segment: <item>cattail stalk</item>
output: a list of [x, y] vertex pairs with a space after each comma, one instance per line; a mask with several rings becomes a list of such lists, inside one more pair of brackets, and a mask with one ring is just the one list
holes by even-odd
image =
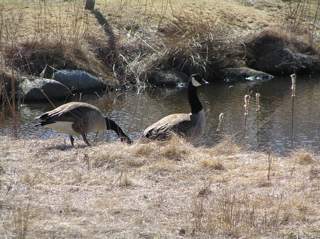
[[[230, 111], [232, 108], [231, 94], [230, 93], [232, 92], [230, 92], [233, 87], [233, 85], [229, 85], [231, 86], [228, 86], [228, 92], [227, 90], [228, 94], [229, 108]], [[230, 125], [232, 124], [231, 117], [228, 117], [228, 121]]]
[[221, 124], [223, 120], [224, 113], [220, 113], [219, 117], [219, 121], [218, 126], [216, 131], [219, 132], [220, 132]]
[[228, 96], [229, 104], [231, 105], [230, 91], [230, 90], [233, 86], [232, 85], [228, 87]]
[[271, 174], [272, 164], [272, 160], [271, 149], [269, 149], [268, 152], [268, 170], [267, 179], [270, 183], [271, 179]]
[[290, 75], [292, 83], [291, 89], [292, 93], [291, 91], [292, 103], [292, 121], [291, 138], [292, 147], [293, 149], [294, 135], [294, 102], [295, 98], [296, 84], [296, 74], [292, 74]]
[[258, 117], [260, 109], [260, 93], [257, 93], [255, 94], [256, 98], [256, 133], [258, 134], [259, 125], [258, 121]]
[[296, 74], [291, 74], [290, 77], [291, 75], [292, 84], [291, 88], [292, 92], [292, 95], [290, 96], [295, 97], [296, 83]]
[[255, 94], [256, 98], [256, 111], [259, 111], [260, 109], [260, 93], [257, 93]]
[[245, 111], [244, 115], [248, 115], [249, 107], [250, 95], [246, 95], [245, 94], [244, 99], [245, 104], [244, 105]]
[[244, 98], [245, 105], [244, 103], [245, 113], [244, 112], [245, 117], [245, 121], [244, 130], [244, 136], [246, 132], [247, 122], [247, 120], [249, 112], [249, 107], [250, 95], [245, 95]]

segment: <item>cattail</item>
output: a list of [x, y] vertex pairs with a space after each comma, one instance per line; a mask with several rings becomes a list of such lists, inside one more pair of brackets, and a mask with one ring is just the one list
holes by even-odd
[[221, 122], [222, 124], [224, 113], [220, 113], [219, 117], [219, 121], [217, 130], [215, 131], [220, 132]]
[[244, 98], [245, 105], [244, 103], [245, 113], [244, 112], [245, 117], [245, 121], [244, 126], [243, 136], [245, 136], [246, 132], [247, 124], [247, 120], [249, 112], [249, 107], [250, 95], [245, 95]]
[[260, 110], [260, 106], [259, 101], [260, 103], [260, 93], [256, 93], [255, 95], [256, 97], [256, 111], [259, 111]]
[[245, 110], [245, 114], [243, 115], [248, 115], [249, 109], [249, 107], [250, 95], [245, 95], [244, 98], [244, 102], [245, 102], [244, 106]]
[[292, 91], [292, 95], [290, 96], [294, 97], [295, 96], [296, 84], [296, 74], [291, 74], [290, 77], [291, 75], [292, 85], [291, 89]]
[[291, 141], [292, 147], [293, 149], [294, 137], [294, 104], [295, 98], [296, 82], [296, 74], [292, 74], [290, 75], [292, 82], [292, 88], [291, 86], [292, 94], [291, 93], [292, 101], [292, 122], [291, 137]]
[[228, 87], [228, 94], [229, 104], [231, 105], [230, 91], [230, 90], [233, 86], [232, 85]]

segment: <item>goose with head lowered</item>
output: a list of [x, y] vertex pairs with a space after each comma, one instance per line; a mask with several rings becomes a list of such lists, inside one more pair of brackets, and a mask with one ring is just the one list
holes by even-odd
[[70, 136], [71, 145], [74, 146], [74, 140], [73, 136], [79, 136], [81, 135], [85, 143], [90, 146], [90, 144], [86, 136], [90, 133], [94, 131], [102, 131], [111, 129], [111, 130], [115, 131], [118, 136], [121, 140], [130, 144], [132, 141], [115, 122], [107, 117], [103, 116], [99, 109], [91, 104], [80, 102], [71, 102], [62, 105], [55, 109], [47, 112], [35, 118], [41, 122], [34, 126], [44, 126], [51, 129], [67, 134]]
[[203, 135], [205, 128], [205, 115], [203, 107], [198, 97], [197, 92], [197, 88], [202, 85], [209, 83], [204, 80], [200, 74], [194, 74], [190, 76], [188, 84], [188, 97], [189, 103], [191, 107], [191, 113], [189, 114], [184, 113], [176, 114], [172, 114], [165, 117], [161, 119], [157, 122], [148, 127], [144, 132], [144, 136], [150, 139], [157, 140], [167, 140], [171, 138], [173, 133], [184, 138], [191, 141], [200, 137]]

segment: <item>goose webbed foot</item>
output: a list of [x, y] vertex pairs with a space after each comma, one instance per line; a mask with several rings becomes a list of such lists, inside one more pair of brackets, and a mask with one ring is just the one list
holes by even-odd
[[71, 135], [69, 135], [70, 141], [72, 146], [74, 146], [74, 137]]
[[82, 134], [83, 139], [85, 143], [89, 146], [91, 146], [91, 145], [88, 140], [86, 136], [86, 134]]

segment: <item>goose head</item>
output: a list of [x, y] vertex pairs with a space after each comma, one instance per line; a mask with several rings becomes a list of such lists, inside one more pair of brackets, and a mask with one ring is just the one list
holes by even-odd
[[199, 74], [194, 74], [190, 76], [190, 80], [191, 84], [195, 87], [198, 87], [205, 84], [210, 84], [205, 80], [204, 80], [202, 76]]
[[121, 142], [125, 142], [129, 144], [132, 144], [132, 141], [123, 131], [115, 122], [107, 117], [105, 117], [106, 125], [106, 129], [108, 130], [112, 129], [111, 130], [115, 131], [115, 132], [118, 136], [120, 138]]

